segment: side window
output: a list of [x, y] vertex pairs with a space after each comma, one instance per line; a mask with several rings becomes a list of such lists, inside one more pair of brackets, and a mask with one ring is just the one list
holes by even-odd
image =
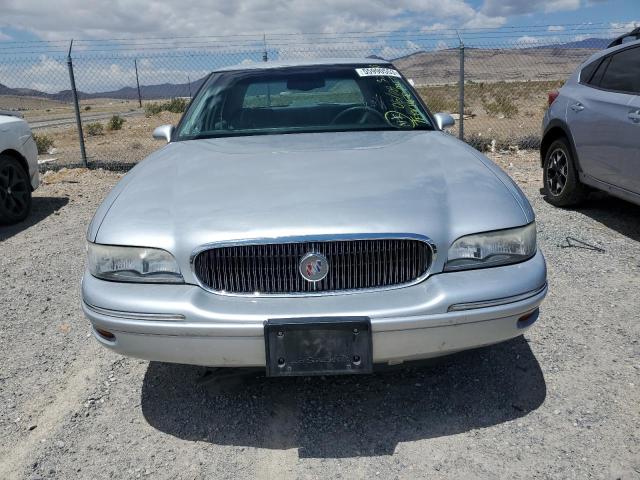
[[599, 87], [603, 89], [629, 93], [640, 94], [640, 48], [636, 47], [621, 51], [612, 55], [607, 68], [599, 82]]
[[599, 87], [600, 83], [607, 68], [611, 60], [611, 57], [606, 57], [600, 64], [593, 75], [588, 83], [591, 85]]
[[591, 80], [595, 71], [601, 63], [603, 59], [599, 58], [582, 69], [580, 75], [580, 83], [591, 84]]

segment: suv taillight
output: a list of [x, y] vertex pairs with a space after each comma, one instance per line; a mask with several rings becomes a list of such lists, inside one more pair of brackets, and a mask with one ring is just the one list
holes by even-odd
[[559, 91], [555, 90], [548, 93], [548, 104], [550, 107], [557, 98], [559, 94]]

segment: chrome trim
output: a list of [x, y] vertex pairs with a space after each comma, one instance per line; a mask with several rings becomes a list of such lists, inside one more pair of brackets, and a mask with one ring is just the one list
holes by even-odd
[[447, 311], [451, 312], [478, 309], [503, 305], [520, 301], [536, 296], [545, 291], [548, 287], [546, 281], [543, 286], [537, 289], [519, 295], [490, 300], [474, 302], [456, 304], [449, 306]]
[[[192, 275], [197, 285], [207, 291], [218, 295], [234, 297], [267, 297], [274, 298], [345, 295], [393, 290], [412, 286], [422, 282], [430, 276], [432, 268], [436, 261], [437, 255], [437, 247], [434, 241], [425, 235], [406, 233], [378, 233], [376, 234], [346, 234], [307, 236], [267, 237], [229, 241], [212, 242], [204, 244], [194, 249], [190, 257], [190, 266]], [[340, 290], [313, 292], [271, 293], [232, 293], [211, 289], [200, 281], [195, 271], [195, 258], [202, 252], [209, 249], [239, 246], [269, 244], [285, 244], [313, 242], [347, 241], [349, 240], [416, 240], [425, 243], [431, 251], [431, 261], [425, 273], [411, 282], [391, 286], [346, 290]]]
[[152, 313], [130, 312], [121, 311], [108, 309], [91, 305], [83, 301], [84, 306], [89, 310], [95, 313], [112, 317], [124, 319], [141, 320], [155, 320], [164, 321], [185, 320], [185, 316], [180, 314]]

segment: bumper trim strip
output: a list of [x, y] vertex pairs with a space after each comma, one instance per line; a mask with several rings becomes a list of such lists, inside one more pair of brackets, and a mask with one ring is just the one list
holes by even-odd
[[166, 321], [185, 320], [185, 316], [180, 314], [149, 313], [133, 312], [128, 312], [108, 309], [95, 306], [83, 302], [87, 309], [95, 313], [116, 318], [137, 320], [160, 321]]
[[519, 295], [508, 297], [491, 300], [456, 304], [449, 306], [447, 311], [452, 312], [477, 309], [482, 308], [499, 306], [528, 299], [541, 293], [547, 289], [547, 282], [539, 288]]

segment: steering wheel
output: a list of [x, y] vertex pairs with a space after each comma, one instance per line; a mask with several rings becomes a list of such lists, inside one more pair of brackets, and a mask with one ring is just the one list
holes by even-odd
[[363, 113], [362, 117], [358, 121], [357, 123], [360, 124], [364, 123], [365, 113], [372, 113], [380, 119], [383, 123], [387, 123], [386, 119], [380, 112], [375, 109], [365, 105], [358, 105], [356, 106], [350, 107], [338, 113], [331, 121], [332, 125], [336, 123], [341, 118], [356, 111], [362, 111]]

